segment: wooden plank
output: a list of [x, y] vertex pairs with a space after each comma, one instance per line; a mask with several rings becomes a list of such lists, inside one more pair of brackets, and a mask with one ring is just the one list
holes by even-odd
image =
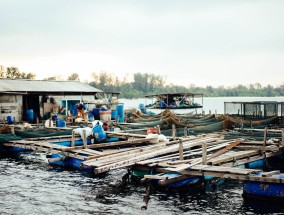
[[222, 158], [216, 158], [210, 161], [209, 164], [216, 165], [216, 164], [228, 162], [233, 160], [236, 161], [236, 160], [241, 158], [248, 157], [256, 155], [260, 155], [260, 153], [261, 152], [252, 150], [250, 151], [244, 152], [234, 155], [227, 156]]
[[202, 144], [202, 164], [206, 164], [207, 162], [207, 144], [208, 143], [204, 142]]
[[183, 143], [180, 139], [179, 144], [179, 160], [184, 160], [183, 151]]
[[218, 151], [213, 154], [208, 160], [212, 159], [213, 158], [221, 155], [235, 147], [241, 143], [241, 141], [236, 141], [227, 146], [225, 148]]
[[165, 180], [169, 178], [167, 176], [159, 175], [144, 175], [144, 178], [151, 179], [161, 180]]
[[[159, 156], [165, 154], [167, 154], [173, 152], [177, 152], [178, 150], [178, 146], [174, 146], [169, 146], [164, 149], [162, 149], [152, 152], [146, 153], [136, 157], [114, 163], [107, 165], [101, 166], [94, 169], [94, 173], [97, 174], [108, 171], [115, 168], [119, 168], [119, 166], [125, 166], [129, 165], [130, 166], [135, 164], [135, 162], [147, 159], [152, 157]], [[202, 138], [201, 140], [197, 140], [195, 143], [187, 144], [187, 147], [192, 147], [192, 145], [200, 145], [200, 144], [205, 141]], [[209, 143], [209, 140], [214, 141], [214, 139], [211, 139], [211, 138], [207, 140]]]
[[276, 174], [280, 174], [280, 170], [274, 170], [276, 171], [264, 172], [262, 173], [262, 177], [269, 177]]

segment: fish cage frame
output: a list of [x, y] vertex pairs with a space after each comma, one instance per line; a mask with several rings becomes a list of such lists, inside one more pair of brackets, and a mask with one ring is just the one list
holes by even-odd
[[268, 101], [259, 101], [247, 102], [236, 101], [232, 102], [224, 102], [224, 113], [230, 116], [236, 117], [240, 117], [247, 120], [258, 119], [266, 119], [274, 116], [278, 116], [282, 122], [283, 124], [284, 112], [284, 102]]

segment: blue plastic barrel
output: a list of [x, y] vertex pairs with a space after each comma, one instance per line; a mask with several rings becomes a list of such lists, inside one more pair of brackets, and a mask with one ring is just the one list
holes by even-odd
[[30, 122], [34, 121], [34, 114], [33, 109], [27, 109], [25, 113], [25, 119]]
[[93, 120], [94, 122], [94, 116], [91, 111], [90, 113], [89, 111], [88, 116], [88, 121], [92, 122]]
[[112, 110], [111, 113], [111, 119], [116, 120], [118, 118], [118, 114], [117, 110]]
[[72, 114], [71, 112], [72, 116], [76, 116], [77, 114], [77, 106], [76, 105], [72, 105]]
[[7, 120], [8, 124], [13, 124], [13, 117], [11, 116], [7, 116]]
[[93, 131], [95, 138], [97, 141], [97, 142], [101, 142], [105, 140], [106, 138], [106, 134], [104, 130], [101, 125], [97, 124], [93, 129]]
[[57, 127], [66, 127], [66, 122], [67, 121], [63, 120], [58, 119], [57, 122]]
[[116, 108], [118, 113], [119, 121], [120, 122], [124, 122], [124, 106], [122, 104], [118, 104]]

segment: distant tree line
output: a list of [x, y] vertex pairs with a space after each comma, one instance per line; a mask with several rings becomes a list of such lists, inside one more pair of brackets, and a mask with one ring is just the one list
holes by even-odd
[[92, 86], [100, 89], [106, 91], [121, 92], [120, 98], [141, 98], [148, 94], [171, 93], [189, 92], [194, 93], [202, 93], [206, 97], [245, 97], [249, 96], [254, 97], [267, 97], [284, 96], [284, 82], [279, 86], [275, 87], [271, 85], [263, 86], [259, 83], [251, 84], [249, 86], [241, 85], [241, 84], [233, 87], [229, 87], [225, 88], [224, 86], [212, 87], [213, 86], [199, 87], [192, 84], [188, 86], [182, 86], [170, 84], [166, 84], [166, 77], [149, 73], [135, 73], [133, 76], [133, 80], [129, 81], [125, 77], [122, 82], [117, 77], [106, 72], [101, 72], [99, 73], [92, 73], [93, 81], [88, 83]]
[[[215, 87], [209, 86], [203, 87], [199, 87], [192, 84], [188, 86], [182, 86], [171, 84], [166, 84], [166, 76], [157, 75], [150, 73], [135, 73], [132, 78], [127, 75], [121, 79], [118, 77], [105, 71], [91, 73], [91, 79], [87, 81], [89, 85], [104, 91], [107, 92], [120, 92], [120, 98], [141, 98], [148, 94], [171, 93], [189, 92], [194, 93], [202, 93], [206, 97], [244, 97], [248, 96], [257, 97], [267, 97], [284, 96], [284, 82], [279, 86], [273, 86], [271, 85], [263, 86], [259, 83], [251, 84], [247, 86], [241, 84], [233, 87], [227, 87], [221, 86]], [[9, 67], [5, 68], [0, 65], [0, 78], [9, 78], [13, 79], [17, 78], [30, 79], [35, 79], [35, 74], [20, 72], [17, 67]], [[73, 73], [67, 77], [67, 80], [74, 80], [79, 81], [79, 73]], [[48, 77], [43, 80], [57, 80], [57, 77]]]
[[5, 68], [4, 66], [0, 65], [0, 78], [5, 78], [14, 79], [18, 78], [23, 79], [35, 79], [36, 75], [32, 73], [30, 73], [20, 72], [18, 68], [16, 67], [9, 67]]

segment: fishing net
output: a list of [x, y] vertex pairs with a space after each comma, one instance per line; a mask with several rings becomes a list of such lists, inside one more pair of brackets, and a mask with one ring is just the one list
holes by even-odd
[[3, 145], [1, 144], [6, 143], [13, 140], [21, 140], [22, 138], [17, 136], [13, 134], [0, 134], [0, 145]]
[[42, 137], [59, 136], [70, 135], [72, 134], [72, 130], [56, 131], [57, 130], [43, 129], [29, 129], [25, 130], [15, 130], [15, 134], [20, 137], [25, 138], [31, 138]]

